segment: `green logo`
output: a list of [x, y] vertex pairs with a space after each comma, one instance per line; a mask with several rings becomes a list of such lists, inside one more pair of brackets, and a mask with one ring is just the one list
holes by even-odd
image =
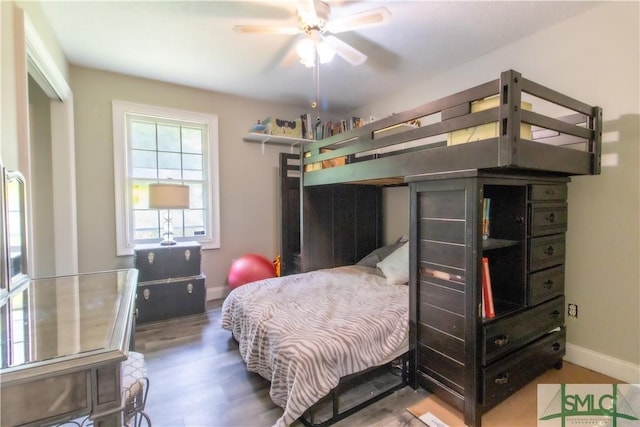
[[[559, 389], [542, 413], [538, 420], [543, 421], [555, 419], [560, 419], [562, 427], [566, 426], [567, 419], [573, 419], [573, 424], [609, 425], [616, 427], [619, 419], [634, 421], [640, 420], [626, 397], [619, 389], [619, 384], [611, 384], [611, 393], [606, 392], [598, 394], [594, 393], [571, 393], [567, 392], [566, 384], [561, 384]], [[582, 389], [596, 385], [581, 385]], [[597, 385], [601, 387], [610, 385]]]

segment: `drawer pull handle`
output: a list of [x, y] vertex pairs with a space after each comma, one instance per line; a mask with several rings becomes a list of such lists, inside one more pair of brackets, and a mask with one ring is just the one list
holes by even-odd
[[551, 246], [548, 247], [548, 248], [544, 250], [544, 252], [547, 256], [551, 256], [553, 255], [555, 251], [553, 247]]
[[554, 222], [556, 218], [554, 213], [552, 212], [547, 215], [545, 219], [546, 219], [547, 222], [552, 223]]
[[555, 195], [556, 193], [557, 192], [553, 189], [547, 189], [545, 192], [546, 195]]
[[145, 300], [149, 300], [151, 292], [149, 288], [145, 288], [143, 291], [143, 296]]
[[555, 310], [549, 314], [549, 317], [553, 319], [555, 319], [560, 317], [560, 312], [557, 310]]
[[188, 294], [192, 294], [193, 292], [193, 285], [192, 283], [188, 283], [187, 288], [187, 292]]
[[551, 349], [554, 353], [555, 352], [559, 351], [561, 347], [559, 343], [554, 343], [553, 345], [552, 343]]
[[508, 373], [502, 373], [493, 381], [496, 382], [494, 383], [503, 385], [508, 383], [509, 375]]
[[495, 345], [499, 347], [501, 347], [509, 343], [509, 339], [508, 335], [502, 335], [500, 336], [494, 340]]
[[543, 283], [544, 288], [549, 289], [553, 288], [554, 284], [554, 281], [550, 279]]

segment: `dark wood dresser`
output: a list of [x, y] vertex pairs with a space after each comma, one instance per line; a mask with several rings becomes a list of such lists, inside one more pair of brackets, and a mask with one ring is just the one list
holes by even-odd
[[[564, 286], [565, 232], [567, 228], [567, 178], [468, 170], [456, 172], [416, 176], [411, 179], [411, 234], [412, 254], [410, 302], [412, 336], [415, 349], [412, 361], [416, 373], [413, 386], [421, 385], [464, 412], [466, 425], [480, 426], [481, 415], [549, 368], [560, 368], [565, 351]], [[496, 317], [485, 315], [483, 295], [482, 258], [488, 261]], [[490, 199], [488, 238], [483, 238], [483, 199]]]

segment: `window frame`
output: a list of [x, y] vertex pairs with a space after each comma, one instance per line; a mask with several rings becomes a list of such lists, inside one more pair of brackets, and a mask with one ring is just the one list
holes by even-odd
[[133, 237], [132, 222], [133, 211], [129, 167], [129, 145], [127, 139], [127, 115], [155, 117], [159, 120], [176, 121], [204, 125], [207, 129], [206, 154], [207, 169], [206, 177], [208, 192], [206, 199], [206, 207], [205, 224], [207, 233], [203, 236], [193, 236], [175, 239], [181, 241], [197, 241], [202, 245], [202, 249], [220, 249], [220, 208], [218, 119], [218, 115], [169, 108], [117, 100], [112, 100], [113, 126], [114, 164], [116, 243], [117, 256], [133, 255], [136, 244]]

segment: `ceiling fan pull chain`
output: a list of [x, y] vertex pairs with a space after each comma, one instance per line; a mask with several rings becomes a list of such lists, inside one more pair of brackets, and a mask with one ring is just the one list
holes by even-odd
[[315, 98], [312, 100], [311, 105], [312, 109], [318, 109], [318, 107], [320, 96], [319, 70], [320, 69], [319, 56], [316, 50], [316, 58], [315, 65], [313, 68], [314, 92]]

